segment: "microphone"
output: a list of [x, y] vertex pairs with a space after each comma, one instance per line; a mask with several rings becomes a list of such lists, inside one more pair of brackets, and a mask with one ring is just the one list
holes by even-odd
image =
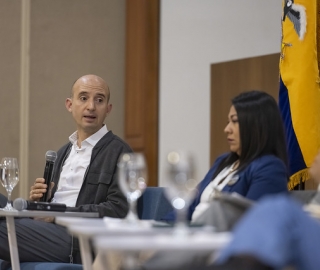
[[41, 202], [33, 201], [27, 201], [21, 198], [18, 198], [13, 201], [13, 206], [16, 210], [20, 211], [25, 210], [29, 210], [48, 211], [52, 211], [65, 212], [67, 208], [66, 204], [56, 203]]
[[44, 193], [42, 198], [40, 198], [40, 202], [46, 202], [48, 198], [47, 198], [49, 187], [50, 189], [50, 183], [52, 178], [53, 166], [55, 161], [57, 157], [57, 153], [54, 151], [48, 150], [50, 151], [47, 151], [45, 156], [46, 160], [45, 168], [44, 170], [44, 174], [43, 178], [45, 179], [45, 184], [47, 184], [47, 191]]

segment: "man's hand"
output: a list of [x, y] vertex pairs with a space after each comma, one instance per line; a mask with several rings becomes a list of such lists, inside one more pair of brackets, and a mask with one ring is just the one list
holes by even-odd
[[320, 183], [320, 151], [314, 160], [313, 163], [310, 168], [309, 171], [310, 174], [312, 179], [316, 181], [319, 185]]
[[[42, 196], [43, 198], [43, 192], [44, 194], [47, 190], [47, 186], [45, 183], [45, 179], [43, 178], [37, 178], [35, 181], [34, 185], [32, 186], [31, 187], [29, 199], [33, 201], [39, 201]], [[54, 217], [35, 217], [34, 219], [39, 221], [48, 222], [54, 222]], [[52, 197], [51, 196], [51, 191], [54, 186], [54, 182], [52, 182], [51, 181], [50, 186], [48, 193], [48, 198]]]
[[49, 223], [53, 223], [55, 219], [54, 217], [34, 217], [34, 220], [41, 221]]
[[[43, 193], [45, 193], [46, 192], [48, 187], [47, 186], [45, 183], [45, 179], [43, 178], [37, 178], [35, 181], [34, 185], [32, 186], [31, 187], [29, 199], [33, 201], [38, 201], [43, 197]], [[52, 197], [51, 196], [51, 191], [54, 186], [54, 182], [52, 182], [51, 181], [50, 186], [48, 193], [48, 198]]]

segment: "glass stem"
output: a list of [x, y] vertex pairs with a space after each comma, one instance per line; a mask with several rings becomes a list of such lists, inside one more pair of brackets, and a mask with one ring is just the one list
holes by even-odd
[[177, 209], [176, 214], [177, 212], [175, 228], [174, 230], [174, 234], [178, 236], [184, 236], [188, 234], [188, 229], [187, 222], [186, 217], [187, 219], [187, 207], [183, 207], [182, 209]]
[[137, 217], [137, 200], [133, 199], [135, 200], [131, 200], [130, 207], [130, 211], [135, 215], [133, 216]]
[[186, 223], [186, 213], [187, 215], [186, 207], [184, 207], [180, 209], [177, 209], [177, 215], [176, 219], [177, 223]]
[[11, 195], [12, 191], [11, 190], [7, 190], [8, 197], [7, 198], [7, 206], [8, 204], [11, 205]]
[[138, 220], [137, 209], [137, 201], [136, 199], [132, 199], [132, 198], [128, 196], [127, 201], [128, 199], [129, 207], [129, 211], [127, 217], [129, 221], [134, 223], [135, 222]]

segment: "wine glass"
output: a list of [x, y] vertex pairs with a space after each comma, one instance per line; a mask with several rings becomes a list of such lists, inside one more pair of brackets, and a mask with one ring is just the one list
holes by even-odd
[[165, 189], [165, 193], [172, 205], [176, 212], [176, 219], [174, 231], [174, 235], [187, 235], [189, 232], [187, 224], [187, 216], [188, 208], [191, 202], [197, 193], [196, 185], [197, 185], [196, 181], [194, 177], [195, 173], [195, 164], [192, 154], [182, 151], [171, 151], [167, 156], [166, 184], [167, 188]]
[[118, 177], [120, 188], [125, 195], [129, 204], [129, 211], [127, 215], [126, 219], [131, 223], [137, 224], [138, 220], [137, 209], [137, 201], [147, 186], [147, 168], [145, 159], [143, 153], [125, 153], [120, 156], [118, 163]]
[[5, 210], [10, 211], [14, 211], [16, 210], [12, 207], [11, 194], [14, 187], [15, 187], [19, 180], [19, 174], [18, 163], [16, 158], [15, 158], [6, 157], [2, 159], [2, 162], [0, 168], [0, 180], [3, 186], [6, 190], [8, 195], [7, 200], [7, 205], [2, 209]]

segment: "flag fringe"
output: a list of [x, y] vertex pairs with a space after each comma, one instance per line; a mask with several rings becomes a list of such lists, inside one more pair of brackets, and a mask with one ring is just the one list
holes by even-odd
[[301, 170], [298, 172], [292, 175], [289, 180], [288, 187], [289, 190], [293, 190], [293, 188], [301, 182], [304, 182], [310, 179], [309, 169], [308, 168], [304, 168], [306, 169]]

